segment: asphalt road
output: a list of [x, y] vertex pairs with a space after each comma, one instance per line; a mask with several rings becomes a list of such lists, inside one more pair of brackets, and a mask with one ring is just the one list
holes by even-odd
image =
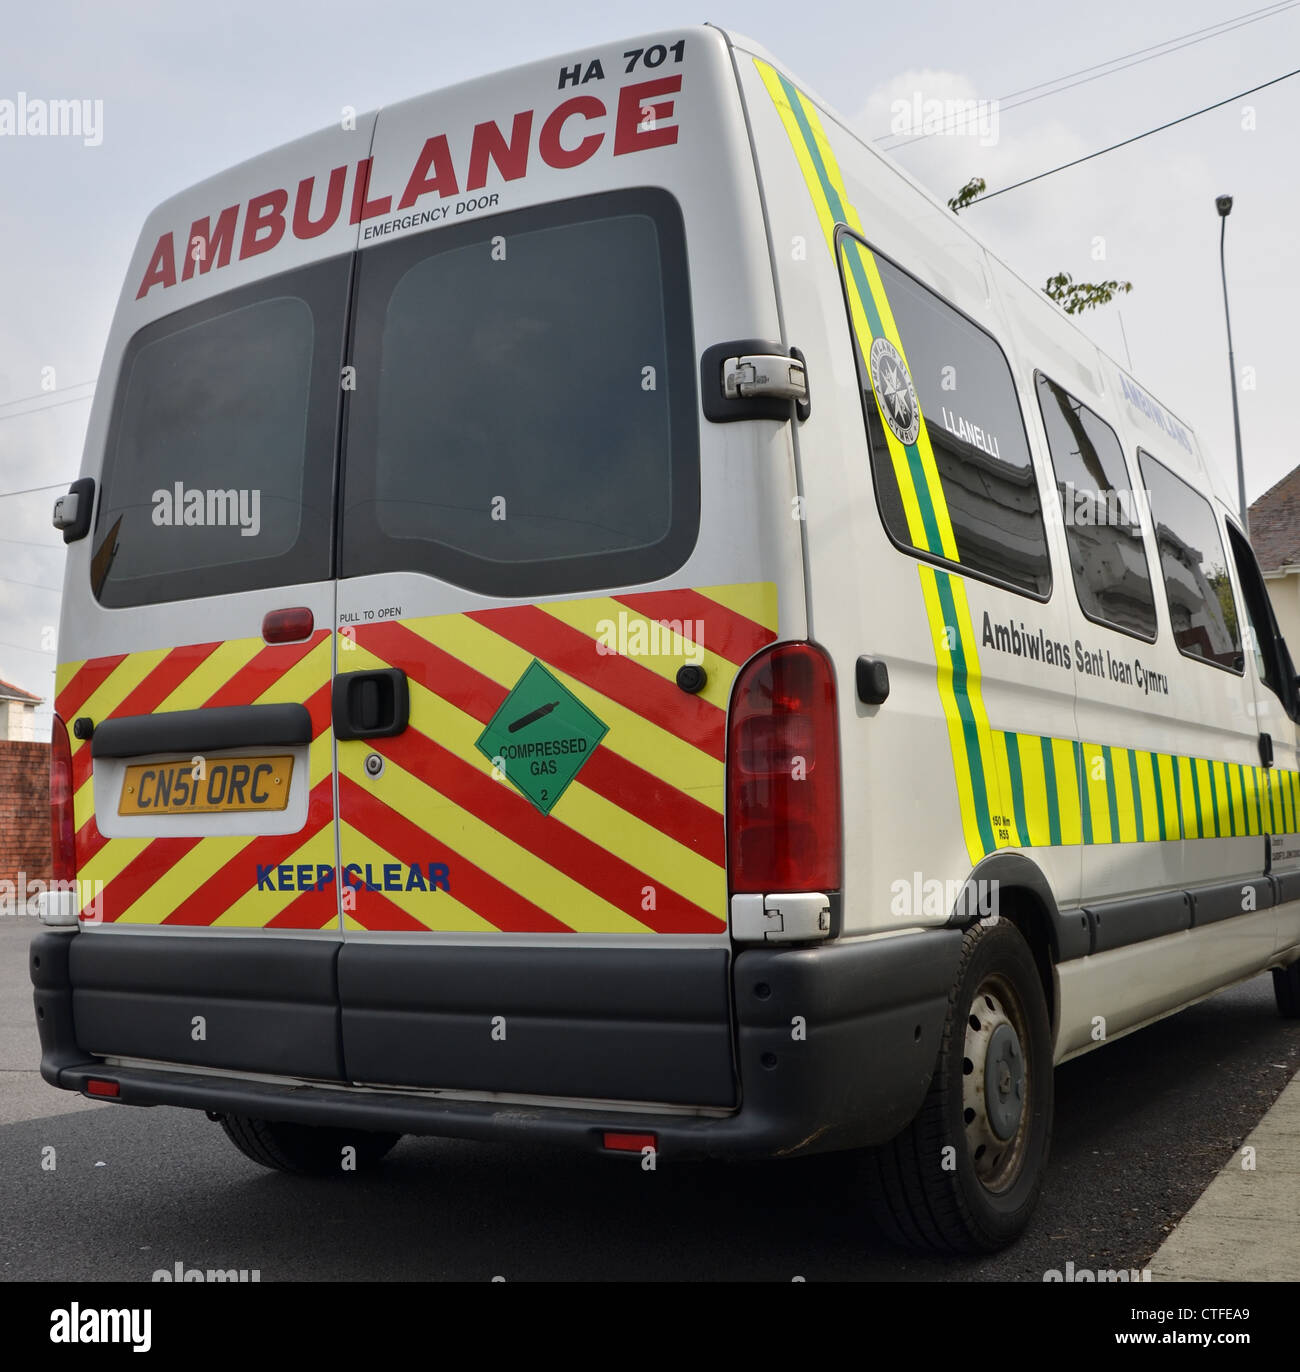
[[[45, 1086], [32, 1071], [37, 1055], [25, 961], [29, 921], [0, 920], [0, 1279], [11, 1281], [149, 1280], [155, 1268], [255, 1268], [263, 1281], [528, 1280], [1040, 1280], [1050, 1267], [1141, 1268], [1300, 1067], [1300, 1024], [1278, 1019], [1266, 975], [1058, 1070], [1055, 1148], [1044, 1197], [1029, 1233], [1009, 1251], [978, 1261], [950, 1262], [898, 1254], [876, 1235], [856, 1205], [851, 1173], [836, 1159], [767, 1164], [661, 1164], [655, 1173], [641, 1172], [638, 1159], [579, 1156], [537, 1148], [405, 1138], [377, 1172], [312, 1181], [266, 1172], [237, 1153], [218, 1127], [196, 1112], [92, 1104]], [[55, 1148], [56, 1170], [41, 1169], [45, 1148]]]

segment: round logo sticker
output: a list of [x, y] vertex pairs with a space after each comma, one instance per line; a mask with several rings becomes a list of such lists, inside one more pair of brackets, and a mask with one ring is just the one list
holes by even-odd
[[878, 337], [872, 343], [869, 357], [870, 373], [879, 409], [888, 426], [901, 443], [907, 445], [915, 442], [919, 434], [920, 420], [919, 404], [913, 384], [902, 356], [886, 337]]

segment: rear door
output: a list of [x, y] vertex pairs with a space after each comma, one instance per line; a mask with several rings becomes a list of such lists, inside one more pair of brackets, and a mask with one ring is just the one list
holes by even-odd
[[91, 898], [72, 954], [78, 1031], [84, 1049], [116, 1056], [318, 1077], [342, 1075], [334, 965], [339, 927], [330, 699], [335, 591], [333, 517], [340, 419], [339, 384], [358, 228], [349, 222], [343, 193], [368, 148], [374, 121], [317, 134], [187, 190], [155, 211], [142, 234], [117, 311], [88, 432], [85, 474], [97, 483], [90, 535], [68, 547], [56, 709], [72, 733], [76, 870]]
[[345, 1058], [351, 1079], [450, 1089], [720, 1106], [732, 1103], [723, 793], [726, 706], [734, 674], [788, 616], [777, 583], [798, 584], [797, 530], [762, 539], [768, 503], [790, 524], [788, 439], [780, 423], [709, 426], [700, 417], [699, 351], [724, 339], [779, 336], [749, 153], [720, 36], [693, 30], [578, 55], [398, 106], [380, 114], [374, 147], [373, 224], [362, 224], [343, 486], [335, 719], [345, 948], [340, 963]]

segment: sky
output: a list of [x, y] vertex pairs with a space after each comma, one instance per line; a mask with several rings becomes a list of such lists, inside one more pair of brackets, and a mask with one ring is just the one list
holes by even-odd
[[[97, 137], [0, 137], [0, 677], [47, 698], [37, 719], [47, 731], [64, 545], [49, 524], [55, 490], [2, 494], [72, 481], [78, 473], [92, 387], [128, 258], [147, 212], [177, 190], [284, 141], [336, 122], [345, 105], [362, 111], [499, 69], [675, 25], [710, 21], [756, 38], [861, 133], [889, 149], [899, 102], [969, 98], [998, 101], [996, 131], [935, 135], [893, 150], [899, 164], [945, 200], [975, 174], [996, 190], [1246, 90], [1300, 65], [1300, 0], [1173, 0], [1016, 3], [788, 4], [759, 0], [729, 7], [577, 0], [549, 8], [513, 0], [450, 7], [425, 0], [224, 1], [220, 6], [125, 0], [112, 4], [47, 2], [7, 8], [0, 62], [0, 101], [29, 97], [102, 101]], [[1083, 329], [1196, 433], [1235, 491], [1235, 465], [1215, 195], [1234, 195], [1226, 252], [1249, 500], [1300, 463], [1295, 440], [1300, 189], [1294, 141], [1300, 113], [1300, 75], [1132, 145], [966, 209], [966, 221], [998, 256], [1036, 287], [1060, 270], [1080, 280], [1132, 280], [1123, 302], [1078, 317]], [[1088, 70], [1127, 56], [1130, 65], [1109, 75]], [[1142, 51], [1177, 38], [1183, 45], [1162, 56]], [[1073, 89], [1041, 88], [1075, 72]], [[1197, 30], [1235, 23], [1230, 30], [1198, 37]]]

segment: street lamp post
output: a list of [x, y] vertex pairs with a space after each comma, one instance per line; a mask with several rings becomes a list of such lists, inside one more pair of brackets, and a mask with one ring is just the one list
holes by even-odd
[[1226, 220], [1233, 206], [1233, 197], [1226, 195], [1216, 197], [1216, 207], [1221, 218], [1221, 231], [1220, 252], [1228, 346], [1237, 473], [1240, 515], [1245, 532], [1249, 538], [1249, 521], [1245, 490], [1244, 471], [1235, 365], [1229, 313], [1225, 255]]

